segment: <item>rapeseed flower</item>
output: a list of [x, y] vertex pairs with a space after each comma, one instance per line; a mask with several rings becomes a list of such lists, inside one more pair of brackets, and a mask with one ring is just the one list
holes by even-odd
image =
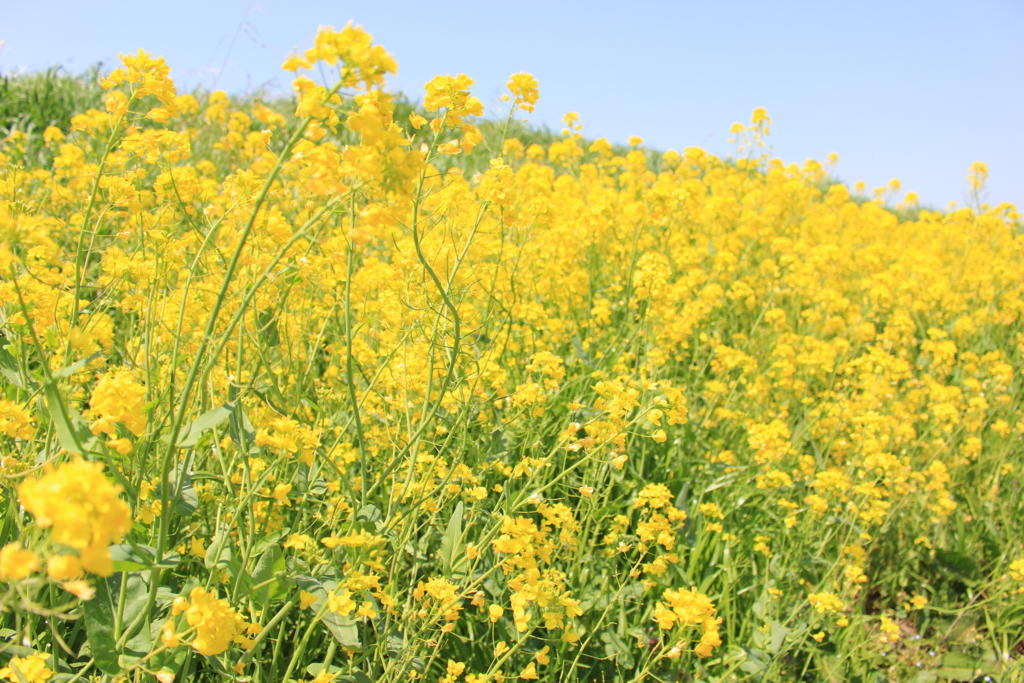
[[105, 577], [112, 573], [112, 562], [107, 547], [122, 538], [131, 527], [130, 509], [125, 501], [120, 498], [121, 487], [112, 483], [106, 478], [102, 464], [85, 461], [79, 458], [56, 467], [49, 466], [41, 477], [27, 479], [18, 486], [18, 497], [23, 507], [35, 516], [38, 527], [49, 529], [52, 541], [68, 546], [78, 551], [82, 569]]

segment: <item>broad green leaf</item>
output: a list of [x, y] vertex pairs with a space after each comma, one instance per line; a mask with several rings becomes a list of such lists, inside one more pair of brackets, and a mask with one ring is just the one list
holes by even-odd
[[244, 452], [248, 452], [251, 445], [255, 438], [255, 429], [251, 422], [245, 413], [240, 404], [235, 403], [231, 411], [228, 426], [228, 433], [233, 442]]
[[33, 654], [37, 651], [33, 648], [17, 645], [5, 643], [0, 643], [0, 654], [12, 657], [26, 657]]
[[65, 367], [59, 369], [53, 372], [52, 375], [53, 379], [66, 378], [72, 376], [91, 362], [96, 359], [102, 356], [102, 352], [97, 352], [85, 358], [77, 361]]
[[347, 648], [361, 648], [361, 641], [359, 635], [358, 628], [354, 619], [327, 612], [322, 621], [341, 646]]
[[156, 549], [150, 546], [142, 545], [118, 544], [109, 547], [113, 562], [114, 572], [129, 572], [146, 570], [154, 568], [166, 568], [173, 569], [180, 564], [181, 558], [179, 554], [175, 552], [166, 553], [160, 562], [156, 561]]
[[983, 675], [995, 676], [1000, 673], [998, 660], [988, 661], [982, 658], [974, 657], [957, 652], [948, 652], [943, 655], [939, 672], [952, 679], [970, 680]]
[[680, 489], [674, 503], [675, 507], [682, 509], [686, 509], [688, 504], [691, 492], [691, 487], [690, 482], [686, 482]]
[[604, 652], [607, 657], [618, 665], [627, 669], [631, 669], [635, 663], [631, 648], [614, 630], [605, 630], [600, 635], [600, 639], [604, 644]]
[[215, 408], [200, 415], [191, 422], [179, 436], [176, 445], [180, 448], [190, 448], [195, 446], [204, 433], [226, 422], [231, 416], [234, 407], [226, 404]]
[[281, 539], [285, 537], [289, 533], [287, 529], [283, 529], [268, 533], [254, 543], [252, 551], [252, 555], [260, 555], [272, 546], [279, 546]]
[[[105, 673], [113, 675], [123, 673], [113, 629], [120, 596], [122, 573], [116, 573], [106, 579], [97, 580], [95, 584], [96, 593], [93, 599], [83, 602], [83, 614], [90, 651], [97, 667]], [[123, 624], [130, 624], [144, 607], [148, 597], [148, 588], [145, 580], [137, 574], [129, 574], [125, 583]], [[128, 641], [127, 646], [136, 651], [145, 651], [149, 649], [149, 629], [144, 626], [140, 632]]]
[[[361, 647], [358, 629], [355, 620], [350, 617], [343, 617], [328, 611], [323, 614], [322, 622], [341, 646], [348, 648], [357, 648]], [[323, 607], [327, 600], [328, 594], [337, 588], [338, 582], [334, 580], [320, 581], [308, 576], [296, 576], [295, 581], [300, 588], [314, 595], [316, 600], [311, 607], [317, 614]]]
[[440, 559], [445, 572], [450, 574], [455, 564], [462, 535], [462, 530], [464, 511], [464, 503], [460, 500], [456, 505], [440, 544]]
[[44, 393], [47, 410], [53, 424], [60, 446], [71, 453], [83, 454], [88, 450], [93, 440], [92, 435], [85, 423], [84, 419], [73, 409], [64, 402], [58, 390], [53, 383], [47, 383], [44, 387]]
[[339, 683], [373, 683], [373, 679], [364, 673], [360, 672], [353, 672], [353, 673], [342, 675], [333, 679]]
[[330, 665], [324, 661], [307, 665], [306, 671], [310, 676], [314, 677], [322, 673], [332, 674], [334, 676], [333, 680], [338, 681], [337, 675], [341, 673], [342, 669], [335, 665]]
[[26, 383], [22, 375], [16, 359], [6, 349], [6, 347], [0, 347], [0, 374], [12, 384], [21, 388], [26, 388]]
[[778, 622], [772, 622], [771, 626], [770, 641], [768, 649], [769, 653], [776, 656], [780, 651], [787, 635], [791, 632], [791, 629]]
[[383, 517], [381, 510], [376, 506], [372, 504], [367, 504], [362, 507], [357, 514], [357, 519], [367, 521], [373, 523], [380, 521]]
[[272, 600], [278, 597], [282, 591], [281, 581], [273, 577], [286, 569], [284, 555], [279, 546], [271, 545], [261, 555], [251, 575], [251, 581], [253, 588], [252, 598], [259, 605], [264, 607]]
[[747, 659], [740, 665], [740, 669], [748, 673], [756, 675], [765, 672], [769, 665], [769, 661], [764, 652], [757, 649], [747, 649]]
[[324, 662], [307, 665], [306, 670], [310, 676], [314, 677], [321, 673], [328, 673], [333, 675], [332, 681], [336, 683], [374, 683], [372, 679], [364, 673], [357, 671], [346, 674], [342, 674], [343, 669], [335, 665], [330, 665]]
[[198, 508], [198, 494], [194, 486], [191, 473], [186, 469], [188, 465], [187, 459], [183, 464], [180, 471], [172, 471], [168, 480], [170, 491], [167, 498], [172, 499], [175, 512], [185, 518]]
[[232, 555], [229, 543], [229, 536], [226, 530], [221, 527], [215, 534], [207, 550], [204, 561], [206, 568], [209, 569], [230, 564]]

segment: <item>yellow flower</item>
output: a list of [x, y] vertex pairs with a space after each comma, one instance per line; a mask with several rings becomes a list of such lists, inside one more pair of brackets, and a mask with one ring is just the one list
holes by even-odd
[[634, 507], [648, 507], [654, 509], [662, 509], [671, 504], [673, 496], [670, 490], [665, 485], [658, 483], [652, 483], [644, 486], [633, 503]]
[[79, 558], [72, 555], [60, 554], [51, 556], [47, 562], [47, 574], [52, 580], [59, 581], [67, 581], [78, 578], [82, 575], [82, 567]]
[[94, 434], [104, 433], [110, 435], [115, 433], [114, 423], [121, 423], [133, 434], [137, 436], [142, 434], [146, 427], [145, 404], [146, 388], [135, 381], [130, 370], [121, 369], [108, 372], [100, 378], [92, 392], [89, 409], [86, 413], [86, 417], [96, 418], [91, 427]]
[[509, 77], [507, 84], [508, 89], [514, 98], [513, 106], [528, 112], [532, 112], [539, 96], [538, 91], [538, 84], [535, 77], [528, 73], [524, 72], [519, 72]]
[[123, 66], [116, 69], [100, 82], [101, 86], [108, 90], [120, 84], [128, 84], [138, 96], [154, 95], [163, 106], [173, 111], [177, 95], [173, 81], [169, 77], [170, 69], [162, 57], [153, 57], [141, 49], [135, 54], [120, 54]]
[[827, 614], [841, 611], [845, 609], [845, 603], [837, 596], [833, 593], [829, 592], [821, 592], [817, 593], [811, 593], [808, 597], [809, 602], [819, 614]]
[[360, 605], [356, 612], [357, 616], [368, 619], [374, 619], [378, 616], [378, 611], [372, 602], [367, 601], [363, 601]]
[[96, 592], [94, 587], [85, 580], [77, 579], [78, 580], [65, 581], [60, 584], [63, 589], [71, 593], [81, 600], [88, 601], [94, 597]]
[[53, 676], [54, 672], [48, 668], [47, 663], [51, 657], [43, 653], [35, 653], [25, 657], [13, 657], [7, 666], [0, 670], [0, 677], [12, 683], [46, 683]]
[[[462, 609], [460, 593], [457, 586], [443, 577], [435, 577], [428, 580], [420, 581], [413, 592], [413, 598], [418, 601], [432, 601], [435, 607], [441, 610], [443, 618], [448, 621], [453, 621], [457, 620]], [[427, 617], [427, 612], [421, 612], [422, 617]]]
[[0, 398], [0, 435], [26, 440], [32, 439], [35, 433], [35, 427], [33, 419], [30, 413], [15, 402]]
[[317, 598], [315, 594], [302, 590], [300, 593], [300, 609], [307, 609], [317, 601]]
[[[451, 127], [457, 127], [465, 116], [478, 116], [483, 114], [483, 106], [479, 99], [469, 94], [469, 87], [475, 82], [464, 73], [456, 76], [440, 75], [430, 80], [425, 86], [426, 93], [423, 102], [424, 108], [430, 111], [446, 110], [445, 115], [446, 124]], [[440, 119], [434, 120], [439, 123]]]
[[224, 652], [236, 636], [241, 632], [243, 621], [227, 602], [217, 598], [215, 593], [207, 591], [200, 587], [196, 587], [190, 593], [187, 606], [183, 611], [189, 626], [196, 630], [191, 644], [192, 648], [203, 655], [212, 656]]
[[[360, 26], [354, 26], [350, 20], [342, 30], [336, 31], [330, 26], [323, 27], [319, 30], [314, 42], [314, 47], [304, 52], [306, 63], [321, 61], [331, 65], [341, 63], [341, 81], [343, 86], [369, 89], [383, 84], [385, 76], [396, 71], [397, 65], [392, 56], [381, 46], [372, 44], [372, 36]], [[298, 66], [307, 67], [293, 59], [285, 63], [286, 67]]]
[[447, 662], [445, 676], [439, 679], [439, 683], [453, 683], [465, 672], [466, 664], [449, 659]]
[[178, 647], [180, 644], [180, 637], [175, 631], [174, 620], [169, 620], [164, 622], [161, 629], [161, 641], [164, 646], [170, 648]]
[[277, 484], [272, 492], [272, 496], [279, 505], [286, 506], [292, 505], [288, 498], [288, 494], [292, 488], [292, 484]]
[[409, 115], [409, 122], [412, 127], [417, 130], [427, 123], [427, 119], [424, 117], [414, 112]]
[[715, 606], [707, 596], [697, 591], [682, 589], [678, 590], [668, 589], [663, 594], [664, 603], [660, 601], [655, 604], [654, 617], [661, 630], [667, 631], [677, 627], [700, 626], [702, 636], [693, 651], [700, 657], [709, 657], [715, 647], [720, 646], [719, 625], [720, 620], [716, 615]]
[[204, 540], [194, 536], [190, 541], [190, 547], [189, 552], [194, 556], [201, 559], [206, 558], [207, 550]]
[[356, 608], [356, 602], [351, 598], [352, 594], [348, 589], [344, 589], [338, 593], [332, 593], [328, 595], [327, 607], [329, 611], [340, 616], [346, 616], [352, 613]]
[[524, 670], [520, 672], [519, 677], [524, 680], [538, 680], [539, 676], [537, 672], [535, 662], [530, 662]]
[[968, 178], [969, 185], [975, 190], [979, 190], [984, 184], [988, 176], [988, 166], [983, 162], [977, 161], [972, 164]]
[[22, 548], [18, 542], [10, 542], [0, 550], [0, 580], [14, 581], [26, 578], [40, 569], [39, 559], [33, 551]]
[[281, 67], [283, 70], [295, 72], [300, 69], [312, 69], [312, 64], [306, 58], [300, 55], [292, 55], [284, 61]]
[[76, 459], [56, 468], [48, 467], [42, 477], [26, 479], [18, 487], [19, 502], [36, 517], [37, 526], [50, 529], [51, 540], [78, 550], [82, 568], [92, 573], [107, 577], [112, 571], [112, 562], [108, 548], [110, 544], [120, 540], [131, 528], [130, 508], [120, 497], [121, 487], [112, 483], [104, 476], [102, 464]]
[[898, 624], [890, 618], [886, 616], [883, 616], [879, 627], [882, 634], [882, 640], [888, 643], [895, 643], [899, 641], [900, 637], [900, 629]]

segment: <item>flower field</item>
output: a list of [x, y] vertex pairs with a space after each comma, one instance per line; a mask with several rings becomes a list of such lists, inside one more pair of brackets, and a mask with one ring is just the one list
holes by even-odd
[[426, 84], [421, 107], [408, 107], [386, 89], [396, 61], [353, 25], [320, 31], [312, 48], [286, 60], [296, 96], [288, 106], [177, 91], [164, 61], [139, 51], [103, 79], [103, 108], [82, 111], [66, 127], [8, 134], [0, 152], [0, 681], [466, 681], [1010, 681], [1024, 676], [1024, 235], [1014, 206], [983, 204], [985, 165], [969, 170], [973, 206], [941, 212], [922, 208], [895, 183], [866, 195], [831, 180], [831, 163], [785, 164], [767, 151], [771, 120], [762, 108], [732, 130], [737, 154], [725, 160], [697, 148], [662, 153], [585, 138], [577, 114], [546, 139], [520, 122], [537, 103], [538, 85], [528, 73], [512, 75], [502, 110], [485, 113], [467, 75], [439, 76]]

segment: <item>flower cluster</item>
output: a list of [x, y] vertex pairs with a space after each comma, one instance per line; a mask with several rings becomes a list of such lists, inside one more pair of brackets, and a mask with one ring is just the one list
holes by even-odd
[[[105, 477], [103, 464], [77, 459], [55, 467], [49, 467], [41, 477], [25, 479], [18, 487], [18, 498], [22, 506], [35, 517], [35, 522], [39, 527], [48, 529], [51, 541], [77, 550], [82, 569], [101, 576], [109, 576], [112, 572], [112, 561], [108, 546], [120, 540], [131, 528], [131, 514], [129, 506], [120, 496], [122, 488]], [[58, 575], [69, 578], [78, 572], [65, 567], [54, 570]]]
[[[196, 586], [190, 593], [188, 599], [180, 597], [175, 600], [172, 610], [172, 615], [183, 614], [187, 625], [183, 636], [189, 639], [188, 645], [201, 654], [211, 656], [223, 653], [232, 642], [248, 643], [242, 632], [248, 627], [245, 621], [225, 600], [217, 598], [216, 593]], [[180, 645], [183, 634], [176, 631], [174, 619], [164, 623], [162, 634], [163, 644], [168, 647], [176, 647]]]

